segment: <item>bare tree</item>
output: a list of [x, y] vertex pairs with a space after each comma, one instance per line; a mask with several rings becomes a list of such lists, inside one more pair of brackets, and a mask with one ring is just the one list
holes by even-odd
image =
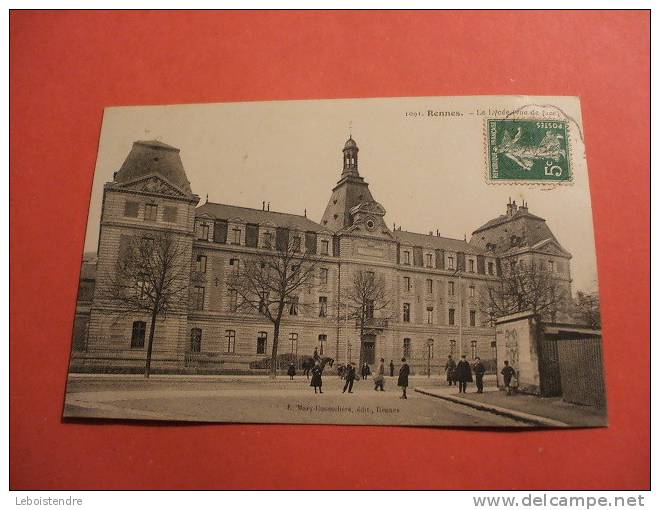
[[309, 251], [301, 249], [301, 237], [288, 235], [288, 240], [280, 240], [273, 249], [263, 249], [252, 258], [242, 261], [239, 267], [235, 267], [228, 280], [228, 289], [231, 295], [230, 299], [236, 311], [251, 312], [260, 314], [271, 322], [274, 328], [270, 370], [270, 377], [275, 378], [277, 374], [277, 357], [280, 327], [287, 306], [291, 315], [295, 315], [304, 308], [309, 308], [312, 304], [300, 302], [300, 295], [313, 285], [317, 263], [314, 254]]
[[366, 331], [378, 325], [378, 322], [385, 321], [392, 318], [390, 314], [390, 300], [388, 296], [385, 280], [382, 275], [377, 275], [371, 271], [358, 271], [354, 275], [351, 285], [343, 294], [342, 309], [340, 313], [340, 319], [356, 321], [356, 325], [359, 330], [360, 345], [359, 362], [361, 366], [364, 358], [363, 342]]
[[558, 279], [553, 273], [542, 268], [535, 261], [527, 262], [521, 261], [512, 264], [503, 273], [498, 283], [487, 287], [480, 297], [482, 308], [487, 311], [492, 319], [518, 312], [530, 311], [539, 318], [555, 319], [557, 313], [566, 305], [567, 293]]
[[578, 291], [574, 302], [573, 317], [581, 323], [589, 326], [594, 329], [601, 329], [601, 317], [599, 296], [598, 292], [588, 293]]
[[175, 310], [183, 309], [181, 303], [187, 303], [189, 294], [190, 282], [189, 250], [187, 244], [170, 231], [160, 233], [129, 237], [126, 243], [122, 243], [116, 265], [116, 270], [110, 278], [109, 284], [102, 289], [101, 296], [118, 307], [121, 314], [136, 313], [147, 314], [151, 317], [144, 374], [147, 379], [150, 375], [153, 344], [157, 318]]

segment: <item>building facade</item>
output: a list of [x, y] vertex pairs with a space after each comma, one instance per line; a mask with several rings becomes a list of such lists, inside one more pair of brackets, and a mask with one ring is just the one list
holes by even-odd
[[[514, 260], [535, 260], [556, 274], [570, 292], [570, 254], [561, 246], [543, 219], [530, 213], [526, 204], [508, 203], [506, 212], [476, 229], [469, 241], [391, 229], [385, 221], [386, 209], [375, 200], [359, 171], [357, 143], [350, 137], [342, 151], [342, 170], [319, 223], [300, 215], [270, 211], [265, 203], [258, 209], [206, 202], [200, 206], [185, 173], [178, 149], [156, 141], [136, 141], [124, 163], [104, 189], [97, 259], [85, 262], [76, 318], [72, 371], [139, 371], [144, 364], [148, 317], [123, 313], [104, 298], [104, 290], [110, 281], [123, 245], [132, 237], [167, 231], [187, 248], [191, 297], [157, 320], [153, 354], [154, 371], [240, 373], [260, 370], [272, 351], [273, 324], [258, 314], [239, 311], [227, 283], [231, 273], [283, 235], [296, 237], [318, 266], [314, 284], [298, 297], [300, 306], [288, 307], [281, 325], [278, 353], [296, 360], [312, 354], [315, 349], [340, 363], [365, 361], [371, 364], [382, 358], [396, 363], [405, 356], [416, 374], [441, 372], [449, 354], [494, 361], [496, 354], [495, 331], [484, 300], [487, 287], [494, 285]], [[361, 338], [356, 322], [342, 319], [342, 304], [357, 271], [372, 271], [384, 280], [389, 304], [371, 317]]]

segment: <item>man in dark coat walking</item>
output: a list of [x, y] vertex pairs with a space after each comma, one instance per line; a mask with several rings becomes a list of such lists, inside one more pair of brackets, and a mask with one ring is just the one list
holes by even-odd
[[393, 361], [394, 360], [391, 360], [389, 366], [390, 377], [393, 377], [394, 373], [394, 369], [395, 367]]
[[454, 378], [459, 384], [459, 393], [465, 393], [466, 391], [467, 383], [473, 381], [472, 376], [472, 371], [469, 363], [466, 359], [466, 355], [462, 355], [461, 359], [457, 365], [454, 374], [455, 374]]
[[312, 376], [311, 380], [310, 385], [314, 387], [315, 393], [317, 393], [317, 387], [318, 389], [318, 393], [322, 393], [322, 375], [323, 369], [318, 361], [317, 361], [314, 366], [311, 370]]
[[485, 368], [479, 357], [476, 357], [473, 366], [473, 371], [475, 375], [475, 381], [477, 389], [477, 393], [483, 393], [483, 379], [485, 371]]
[[449, 355], [445, 366], [445, 370], [448, 384], [450, 386], [455, 384], [454, 373], [456, 367], [456, 363], [453, 359], [452, 355]]
[[399, 373], [397, 386], [402, 387], [402, 394], [401, 399], [407, 399], [406, 391], [408, 386], [408, 378], [410, 371], [410, 369], [407, 363], [405, 358], [401, 358], [402, 364]]
[[352, 393], [353, 384], [356, 377], [356, 370], [354, 365], [350, 361], [346, 367], [345, 384], [342, 393], [345, 393], [348, 388], [348, 393]]
[[504, 366], [501, 372], [503, 376], [504, 384], [507, 395], [511, 395], [511, 388], [510, 386], [512, 378], [515, 374], [515, 370], [510, 366], [508, 360], [504, 360]]

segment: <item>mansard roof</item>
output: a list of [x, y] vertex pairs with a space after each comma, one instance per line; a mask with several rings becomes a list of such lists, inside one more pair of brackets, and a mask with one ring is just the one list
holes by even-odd
[[505, 214], [499, 216], [489, 221], [475, 230], [472, 234], [475, 234], [481, 231], [501, 225], [518, 219], [525, 218], [533, 220], [537, 220], [545, 222], [545, 219], [530, 213], [523, 208], [519, 208], [515, 213], [511, 215]]
[[131, 150], [119, 170], [115, 174], [114, 179], [115, 183], [124, 184], [154, 174], [159, 175], [188, 195], [192, 195], [190, 184], [185, 173], [179, 153], [179, 149], [156, 140], [138, 141], [134, 142]]
[[310, 231], [314, 232], [329, 231], [319, 224], [311, 220], [304, 216], [288, 213], [277, 212], [232, 205], [208, 202], [196, 208], [196, 216], [206, 215], [216, 219], [222, 219], [226, 220], [238, 218], [247, 223], [259, 224], [261, 225], [270, 224], [280, 227], [287, 227], [302, 231]]
[[470, 244], [463, 240], [456, 239], [433, 235], [423, 234], [399, 230], [393, 232], [394, 237], [401, 243], [416, 246], [421, 246], [428, 249], [440, 249], [452, 252], [462, 252], [473, 255], [489, 255], [486, 251]]

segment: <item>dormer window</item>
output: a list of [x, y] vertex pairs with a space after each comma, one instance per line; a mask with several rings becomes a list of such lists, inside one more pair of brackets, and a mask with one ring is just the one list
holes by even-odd
[[406, 265], [410, 265], [410, 252], [408, 251], [404, 251], [403, 254], [403, 264]]

